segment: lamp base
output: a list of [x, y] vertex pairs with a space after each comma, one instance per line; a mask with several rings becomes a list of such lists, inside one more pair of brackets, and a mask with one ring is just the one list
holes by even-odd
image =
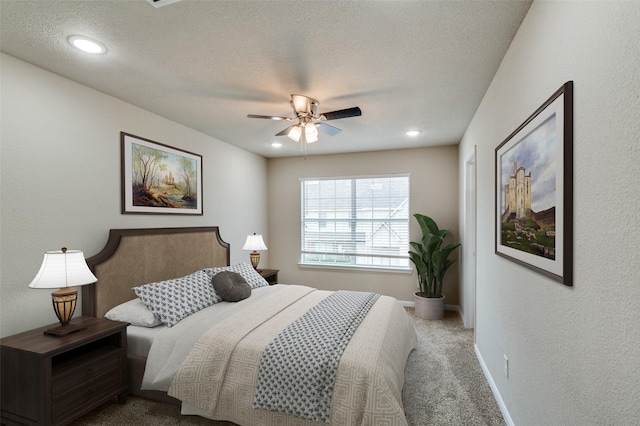
[[84, 327], [79, 326], [69, 323], [73, 315], [75, 309], [77, 298], [77, 290], [66, 287], [52, 293], [52, 300], [54, 311], [60, 322], [60, 326], [49, 329], [44, 332], [46, 335], [64, 336], [84, 328]]
[[254, 250], [250, 254], [251, 263], [255, 270], [256, 268], [256, 271], [260, 260], [260, 253]]
[[69, 324], [62, 325], [45, 330], [44, 333], [46, 335], [58, 336], [58, 337], [67, 335], [77, 331], [83, 330], [86, 327], [82, 326], [68, 323]]

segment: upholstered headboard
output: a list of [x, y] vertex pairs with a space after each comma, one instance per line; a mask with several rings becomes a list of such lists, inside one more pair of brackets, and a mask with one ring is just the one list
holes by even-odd
[[221, 239], [218, 227], [187, 227], [182, 228], [111, 229], [107, 243], [100, 253], [87, 259], [87, 264], [98, 279], [98, 283], [82, 286], [82, 315], [102, 317], [111, 308], [136, 297], [131, 288], [144, 284], [183, 276], [203, 268], [230, 265], [230, 245]]

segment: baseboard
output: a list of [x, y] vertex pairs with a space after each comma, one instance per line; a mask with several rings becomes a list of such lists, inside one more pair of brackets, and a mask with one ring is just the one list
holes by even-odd
[[515, 426], [510, 416], [505, 404], [489, 371], [484, 361], [477, 345], [474, 344], [474, 350], [483, 372], [486, 378], [502, 414], [506, 424], [509, 426]]

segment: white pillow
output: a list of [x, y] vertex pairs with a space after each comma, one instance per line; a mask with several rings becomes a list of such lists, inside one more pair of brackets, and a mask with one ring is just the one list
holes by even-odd
[[145, 305], [140, 299], [137, 298], [121, 304], [113, 308], [106, 313], [105, 316], [108, 320], [127, 322], [134, 326], [147, 327], [155, 327], [162, 324], [162, 322]]
[[250, 286], [252, 289], [270, 285], [265, 278], [260, 275], [253, 267], [253, 266], [247, 263], [241, 263], [224, 267], [208, 268], [203, 270], [210, 276], [211, 280], [217, 273], [224, 271], [231, 271], [240, 274]]
[[223, 300], [215, 293], [210, 276], [203, 270], [178, 278], [139, 286], [132, 289], [144, 304], [167, 326], [171, 327], [184, 318], [196, 312]]

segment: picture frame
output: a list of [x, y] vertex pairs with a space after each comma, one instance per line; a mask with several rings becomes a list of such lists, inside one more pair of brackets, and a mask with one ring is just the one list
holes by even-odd
[[495, 254], [541, 274], [567, 286], [573, 286], [573, 81], [568, 81], [549, 98], [495, 149]]
[[197, 154], [127, 133], [121, 131], [121, 171], [122, 193], [122, 214], [172, 214], [203, 215], [202, 184], [202, 156]]

